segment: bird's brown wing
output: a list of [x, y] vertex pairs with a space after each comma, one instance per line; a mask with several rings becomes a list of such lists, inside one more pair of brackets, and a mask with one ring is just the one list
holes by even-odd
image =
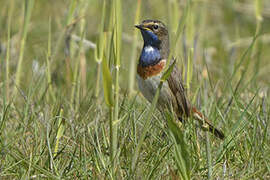
[[174, 107], [175, 112], [180, 120], [186, 119], [186, 117], [190, 117], [191, 116], [199, 122], [204, 130], [210, 131], [212, 133], [217, 137], [221, 139], [224, 139], [224, 133], [213, 126], [209, 120], [199, 111], [194, 107], [192, 107], [187, 98], [185, 89], [182, 80], [181, 72], [175, 65], [174, 68], [167, 80], [169, 87], [177, 102], [177, 106]]
[[182, 77], [181, 72], [177, 67], [175, 65], [170, 75], [167, 80], [169, 87], [175, 97], [177, 101], [177, 107], [175, 107], [177, 111], [176, 113], [177, 115], [182, 117], [183, 116], [188, 117], [190, 114], [190, 105], [186, 97], [186, 94], [184, 86], [182, 82]]

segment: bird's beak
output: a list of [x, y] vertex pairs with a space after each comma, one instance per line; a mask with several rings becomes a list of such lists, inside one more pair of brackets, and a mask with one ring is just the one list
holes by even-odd
[[150, 31], [152, 30], [148, 28], [148, 27], [141, 24], [137, 25], [134, 26], [142, 31]]
[[140, 25], [135, 25], [135, 27], [141, 30], [143, 30], [143, 26], [139, 24]]

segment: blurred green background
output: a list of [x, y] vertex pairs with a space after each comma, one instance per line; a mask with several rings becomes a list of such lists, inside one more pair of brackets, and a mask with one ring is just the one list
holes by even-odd
[[[192, 10], [186, 26], [185, 37], [180, 37], [186, 41], [184, 42], [179, 41], [178, 48], [174, 54], [185, 60], [183, 52], [183, 43], [186, 43], [187, 47], [192, 47], [196, 46], [196, 68], [201, 68], [202, 61], [204, 53], [207, 53], [209, 66], [214, 74], [213, 78], [218, 79], [223, 78], [231, 72], [235, 63], [247, 47], [249, 46], [257, 28], [256, 13], [256, 1], [224, 1], [210, 2], [206, 0], [193, 1]], [[32, 79], [32, 74], [29, 68], [33, 66], [33, 61], [37, 62], [40, 67], [45, 65], [48, 38], [49, 24], [49, 18], [51, 18], [52, 34], [52, 50], [53, 52], [60, 35], [67, 28], [65, 25], [67, 18], [71, 1], [40, 1], [35, 3], [32, 13], [27, 37], [23, 67], [23, 74], [24, 88]], [[161, 1], [145, 1], [141, 2], [141, 12], [139, 20], [148, 19], [158, 19], [166, 23], [169, 27], [169, 31], [175, 31], [186, 4], [186, 1]], [[269, 84], [268, 70], [270, 65], [268, 60], [269, 54], [267, 50], [269, 42], [269, 2], [263, 2], [261, 13], [263, 20], [261, 23], [261, 38], [263, 53], [253, 56], [250, 67], [251, 71], [256, 65], [259, 70], [257, 79], [258, 83]], [[128, 77], [130, 58], [129, 58], [134, 28], [134, 24], [137, 2], [127, 0], [122, 3], [123, 26], [123, 40], [121, 65], [122, 77]], [[82, 15], [80, 12], [82, 8], [78, 0], [77, 6], [72, 17], [74, 21], [84, 18], [85, 24], [85, 38], [95, 43], [99, 34], [99, 25], [101, 18], [102, 1], [87, 1], [87, 7]], [[23, 31], [24, 9], [24, 2], [18, 1], [14, 1], [14, 10], [12, 15], [11, 28], [11, 44], [12, 42], [10, 66], [11, 72], [16, 69], [16, 54], [18, 57], [20, 37]], [[1, 1], [1, 42], [2, 52], [7, 46], [7, 33], [9, 1]], [[63, 49], [59, 49], [52, 65], [52, 72], [57, 78], [56, 83], [64, 77], [63, 73], [65, 65], [65, 55]], [[87, 58], [86, 62], [88, 86], [96, 73], [95, 68], [95, 62], [93, 56], [94, 50], [86, 50]], [[110, 0], [106, 5], [107, 17], [105, 20], [105, 31], [107, 30], [109, 21]], [[76, 22], [76, 27], [71, 33], [80, 36], [80, 22]], [[137, 37], [138, 44], [142, 45], [142, 37]], [[1, 72], [5, 71], [4, 63], [1, 67]], [[64, 49], [64, 43], [57, 46]], [[137, 57], [140, 55], [138, 49]], [[123, 82], [123, 87], [127, 84]]]
[[[185, 141], [188, 145], [191, 168], [188, 170], [192, 179], [220, 178], [231, 179], [270, 179], [270, 141], [268, 128], [270, 113], [269, 103], [270, 67], [270, 0], [230, 0], [222, 1], [200, 0], [136, 0], [48, 0], [44, 1], [26, 0], [0, 0], [0, 163], [0, 178], [8, 179], [27, 178], [64, 178], [124, 179], [135, 178], [172, 179], [183, 178], [173, 150], [175, 144], [167, 130], [166, 118], [154, 111], [151, 127], [147, 132], [138, 161], [135, 173], [131, 167], [140, 134], [144, 126], [144, 121], [149, 105], [143, 97], [138, 93], [135, 78], [136, 66], [143, 44], [143, 40], [134, 25], [145, 19], [158, 19], [167, 24], [172, 42], [179, 36], [176, 42], [173, 54], [177, 59], [192, 103], [198, 106], [216, 125], [224, 130], [228, 137], [226, 141], [220, 142], [211, 136], [209, 146], [209, 139], [204, 137], [204, 133], [193, 124], [182, 127]], [[118, 134], [112, 135], [114, 130], [110, 129], [112, 122], [117, 123]], [[116, 64], [116, 60], [120, 61], [119, 75]], [[105, 66], [110, 74], [104, 77]], [[110, 98], [114, 99], [112, 105], [108, 103]], [[114, 150], [110, 149], [113, 144], [117, 145]], [[109, 88], [103, 86], [107, 83]]]

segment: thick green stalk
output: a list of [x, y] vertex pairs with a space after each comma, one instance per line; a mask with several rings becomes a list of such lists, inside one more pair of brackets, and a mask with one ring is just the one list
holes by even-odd
[[50, 65], [51, 59], [51, 16], [49, 19], [49, 27], [48, 42], [48, 47], [46, 60], [47, 66], [47, 70], [46, 68], [47, 72], [46, 71], [47, 78], [47, 82], [49, 87], [48, 90], [49, 90], [49, 94], [53, 99], [54, 100], [55, 100], [55, 96], [54, 96], [52, 88], [51, 73], [51, 63]]
[[167, 1], [168, 7], [168, 11], [169, 25], [169, 29], [172, 31], [170, 32], [176, 33], [178, 27], [180, 14], [179, 7], [179, 1], [177, 0], [169, 0], [171, 1]]
[[[263, 0], [257, 0], [253, 1], [255, 2], [255, 8], [256, 24], [256, 30], [255, 34], [256, 36], [259, 35], [260, 31], [261, 31], [263, 19], [262, 15], [263, 5]], [[254, 47], [253, 54], [255, 54], [257, 49], [258, 49], [258, 43], [261, 41], [257, 40], [259, 41], [256, 41]]]
[[192, 47], [189, 51], [188, 60], [187, 71], [186, 76], [187, 74], [186, 80], [187, 78], [187, 88], [189, 92], [190, 90], [190, 86], [192, 78], [193, 70], [193, 49]]
[[24, 54], [25, 42], [27, 38], [28, 29], [31, 16], [32, 10], [34, 6], [34, 0], [25, 0], [25, 13], [24, 17], [23, 32], [22, 38], [20, 44], [20, 49], [18, 65], [17, 67], [15, 81], [14, 91], [13, 92], [15, 97], [17, 94], [17, 88], [20, 88], [20, 84], [21, 84], [20, 80], [21, 80], [22, 69]]
[[110, 116], [110, 158], [112, 170], [111, 169], [111, 174], [115, 174], [113, 173], [114, 171], [114, 160], [115, 156], [113, 144], [114, 140], [113, 137], [114, 139], [113, 128], [114, 112], [114, 108], [112, 105], [110, 108], [110, 114], [109, 112]]
[[[79, 67], [80, 67], [80, 62], [81, 56], [84, 52], [83, 45], [83, 40], [85, 36], [85, 19], [83, 18], [80, 20], [80, 40], [78, 52], [76, 57], [77, 61], [76, 60], [75, 68], [72, 81], [73, 79], [71, 94], [71, 101], [70, 99], [71, 105], [74, 103], [75, 107], [74, 109], [78, 110], [78, 104], [80, 89], [80, 79], [81, 79], [80, 75], [81, 75]], [[80, 10], [80, 16], [83, 17], [84, 17], [84, 15], [86, 11], [87, 5], [84, 4], [84, 1], [81, 1], [79, 5], [78, 3], [78, 7]]]
[[[77, 104], [76, 103], [75, 99], [77, 95], [78, 94], [75, 94], [79, 92], [76, 92], [77, 86], [80, 86], [80, 81], [79, 70], [79, 66], [80, 62], [81, 61], [77, 60], [75, 66], [74, 75], [72, 79], [73, 82], [72, 83], [71, 97], [70, 101], [71, 103], [71, 107], [73, 103]], [[84, 32], [82, 32], [81, 35], [81, 39], [79, 47], [79, 51], [80, 51], [77, 56], [76, 59], [79, 59], [82, 48], [82, 41], [84, 37]]]
[[[134, 28], [133, 37], [132, 49], [131, 54], [130, 68], [129, 75], [129, 93], [132, 93], [134, 90], [135, 79], [136, 71], [136, 55], [138, 40], [137, 42], [138, 30]], [[138, 0], [137, 3], [136, 15], [135, 16], [134, 24], [137, 24], [139, 22], [141, 7], [141, 0]]]
[[99, 91], [100, 87], [99, 89], [100, 85], [100, 76], [101, 66], [101, 62], [97, 62], [97, 79], [96, 83], [95, 96], [96, 100], [99, 96]]
[[171, 43], [170, 41], [171, 46], [170, 46], [171, 48], [170, 53], [168, 59], [168, 63], [166, 65], [166, 69], [168, 68], [171, 63], [170, 62], [173, 56], [173, 53], [175, 53], [175, 49], [179, 38], [184, 29], [187, 19], [187, 16], [190, 9], [190, 2], [191, 4], [190, 0], [188, 0], [187, 3], [186, 8], [185, 8], [179, 24], [178, 25], [176, 33], [172, 33]]
[[62, 109], [61, 107], [58, 121], [57, 132], [56, 141], [54, 150], [54, 154], [53, 157], [56, 157], [57, 154], [59, 149], [59, 144], [60, 140], [64, 133], [65, 129], [65, 120], [63, 118], [63, 107]]
[[116, 156], [117, 148], [118, 140], [117, 142], [118, 130], [118, 123], [119, 105], [119, 66], [116, 66], [115, 79], [115, 95], [114, 118], [112, 122], [112, 149], [113, 147], [112, 155], [114, 159], [113, 161], [114, 163], [112, 164], [116, 164]]
[[106, 49], [106, 35], [107, 35], [104, 31], [104, 26], [106, 11], [106, 1], [104, 0], [103, 2], [102, 13], [101, 22], [100, 24], [98, 44], [97, 48], [96, 48], [94, 53], [95, 55], [95, 59], [97, 63], [97, 77], [95, 93], [95, 97], [98, 98], [99, 94], [100, 84], [100, 78], [101, 62], [105, 59], [103, 58], [104, 54], [104, 46]]
[[115, 175], [116, 165], [118, 159], [116, 151], [117, 153], [117, 148], [118, 140], [117, 142], [118, 136], [118, 125], [119, 105], [119, 76], [121, 52], [122, 26], [122, 19], [121, 0], [115, 0], [114, 3], [115, 26], [114, 37], [114, 48], [115, 56], [114, 60], [115, 71], [114, 76], [115, 80], [114, 85], [114, 118], [112, 122], [112, 149], [112, 154], [113, 160], [112, 165], [113, 175]]

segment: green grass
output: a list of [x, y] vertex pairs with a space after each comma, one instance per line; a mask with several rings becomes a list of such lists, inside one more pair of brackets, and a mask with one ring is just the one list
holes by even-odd
[[[265, 0], [220, 1], [200, 0], [181, 1], [175, 0], [168, 1], [116, 0], [109, 1], [97, 0], [42, 1], [24, 0], [0, 1], [0, 170], [0, 179], [138, 179], [270, 179], [270, 173], [270, 100], [269, 96], [270, 72], [270, 3]], [[151, 106], [137, 90], [136, 80], [134, 76], [142, 42], [139, 32], [134, 30], [134, 24], [148, 18], [161, 20], [168, 25], [171, 39], [171, 55], [177, 58], [177, 65], [181, 68], [190, 99], [214, 124], [225, 132], [227, 138], [222, 141], [203, 131], [192, 120], [180, 127], [174, 124], [173, 116], [166, 111], [162, 114], [155, 110], [155, 101]]]

